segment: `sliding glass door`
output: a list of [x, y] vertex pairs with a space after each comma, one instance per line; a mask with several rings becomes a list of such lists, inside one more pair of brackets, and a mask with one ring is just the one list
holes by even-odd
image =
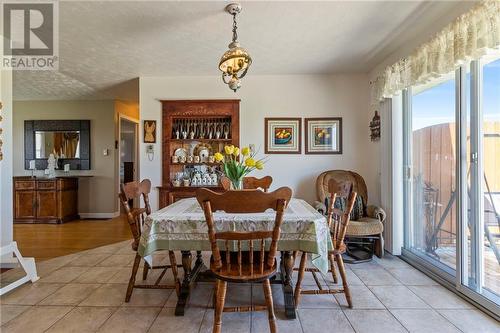
[[411, 174], [407, 188], [410, 208], [411, 231], [407, 238], [407, 247], [416, 254], [451, 274], [454, 275], [456, 263], [456, 241], [455, 182], [455, 138], [456, 134], [455, 117], [455, 79], [453, 73], [447, 77], [429, 84], [411, 88], [407, 95], [408, 113], [408, 140], [410, 152], [408, 154], [408, 175]]
[[485, 58], [460, 68], [446, 76], [423, 85], [409, 88], [403, 94], [404, 107], [405, 227], [405, 241], [403, 254], [412, 260], [418, 261], [422, 266], [456, 286], [457, 290], [487, 307], [498, 309], [500, 302], [500, 59]]

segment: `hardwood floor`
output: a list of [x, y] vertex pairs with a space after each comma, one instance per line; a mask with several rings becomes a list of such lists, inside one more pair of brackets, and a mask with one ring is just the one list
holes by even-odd
[[105, 220], [79, 220], [57, 225], [49, 224], [14, 224], [14, 239], [17, 243], [22, 255], [28, 257], [34, 257], [38, 260], [42, 260], [70, 254], [89, 249], [130, 239], [133, 239], [125, 216], [111, 219]]

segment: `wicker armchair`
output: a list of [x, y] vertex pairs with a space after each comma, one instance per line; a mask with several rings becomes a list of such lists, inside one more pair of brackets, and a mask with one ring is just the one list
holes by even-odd
[[[327, 214], [325, 199], [328, 198], [328, 181], [333, 178], [338, 182], [351, 182], [353, 185], [353, 191], [357, 193], [363, 199], [364, 212], [362, 217], [357, 220], [351, 220], [346, 231], [347, 244], [355, 244], [357, 240], [361, 240], [362, 246], [373, 243], [374, 251], [378, 257], [382, 257], [384, 252], [384, 242], [383, 238], [384, 222], [386, 217], [386, 213], [382, 208], [372, 205], [367, 204], [368, 200], [367, 189], [364, 179], [356, 172], [344, 170], [330, 170], [322, 173], [317, 177], [316, 186], [318, 200], [315, 204], [315, 208], [324, 214]], [[361, 258], [349, 253], [354, 258], [361, 260]], [[362, 259], [371, 258], [371, 255]]]

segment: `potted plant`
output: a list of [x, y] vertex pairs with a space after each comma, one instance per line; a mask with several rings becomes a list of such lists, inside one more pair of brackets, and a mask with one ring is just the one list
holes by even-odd
[[243, 178], [255, 169], [262, 170], [266, 159], [255, 159], [256, 152], [252, 152], [248, 147], [244, 147], [241, 149], [232, 145], [224, 146], [224, 154], [219, 152], [214, 155], [216, 161], [222, 163], [224, 175], [231, 181], [232, 190], [239, 190], [243, 189]]

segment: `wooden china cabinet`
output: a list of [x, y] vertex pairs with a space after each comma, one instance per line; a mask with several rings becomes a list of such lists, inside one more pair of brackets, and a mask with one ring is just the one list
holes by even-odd
[[[218, 191], [223, 191], [220, 182], [220, 174], [215, 170], [220, 170], [221, 165], [212, 160], [215, 153], [223, 151], [225, 145], [231, 144], [239, 147], [239, 106], [240, 100], [162, 100], [162, 186], [158, 186], [159, 194], [159, 207], [162, 208], [182, 198], [194, 197], [197, 189], [201, 187], [206, 187]], [[202, 175], [208, 179], [207, 183], [192, 185], [192, 181], [196, 174]], [[216, 183], [207, 178], [214, 173], [218, 174]]]

